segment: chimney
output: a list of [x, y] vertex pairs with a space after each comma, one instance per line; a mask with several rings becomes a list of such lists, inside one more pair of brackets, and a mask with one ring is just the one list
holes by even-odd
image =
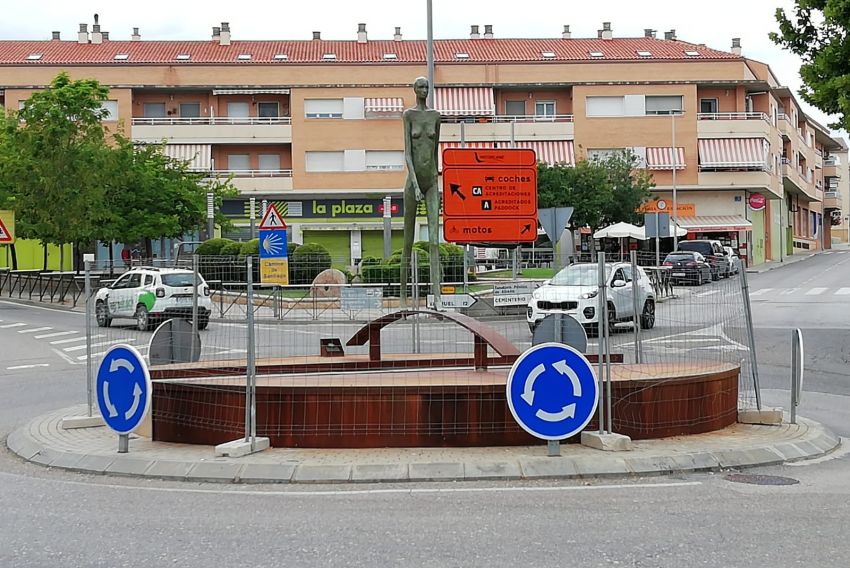
[[133, 31], [133, 32], [131, 36], [131, 41], [140, 41], [141, 37], [139, 33], [139, 28], [134, 26]]
[[358, 26], [357, 39], [357, 43], [367, 43], [368, 39], [367, 38], [366, 23], [359, 23]]
[[402, 37], [401, 28], [399, 27], [395, 27], [395, 30], [393, 38], [394, 41], [402, 41]]
[[742, 55], [741, 40], [740, 38], [733, 38], [732, 41], [732, 45], [731, 52], [736, 55], [740, 56]]
[[656, 30], [648, 28], [647, 28], [645, 29], [644, 30], [644, 37], [649, 38], [656, 38]]
[[60, 36], [61, 35], [60, 31], [53, 31], [52, 34], [52, 40], [57, 41], [61, 39]]
[[477, 25], [471, 25], [470, 38], [471, 39], [480, 39], [479, 26]]
[[108, 41], [109, 39], [109, 33], [108, 31], [104, 31], [103, 33], [102, 31], [102, 37], [103, 41]]
[[603, 27], [600, 38], [608, 40], [613, 39], [613, 34], [610, 22], [603, 22]]
[[218, 26], [213, 26], [212, 29], [212, 40], [215, 41], [220, 41], [221, 32], [221, 28]]
[[494, 35], [493, 32], [493, 26], [491, 25], [485, 25], [484, 28], [484, 39], [493, 39]]
[[221, 22], [221, 29], [219, 41], [220, 45], [224, 45], [226, 46], [231, 44], [231, 34], [229, 24], [228, 22]]
[[571, 39], [570, 25], [563, 25], [562, 39]]
[[677, 40], [676, 33], [675, 29], [671, 29], [671, 30], [664, 33], [665, 40], [670, 40], [674, 41]]
[[103, 35], [100, 31], [100, 24], [99, 22], [100, 18], [96, 13], [94, 16], [94, 24], [91, 28], [91, 43], [103, 43]]
[[89, 26], [85, 23], [79, 24], [78, 41], [79, 44], [87, 44], [89, 41], [87, 27]]
[[314, 31], [312, 32], [313, 36], [313, 40], [321, 40], [321, 32], [319, 31]]

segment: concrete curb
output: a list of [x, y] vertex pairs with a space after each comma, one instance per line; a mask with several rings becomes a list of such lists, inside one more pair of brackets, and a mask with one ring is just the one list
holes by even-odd
[[[429, 453], [440, 459], [439, 449], [426, 449], [409, 455], [418, 459], [405, 461], [405, 451], [381, 450], [385, 457], [392, 456], [392, 463], [370, 463], [367, 452], [353, 454], [361, 463], [327, 463], [326, 454], [317, 450], [305, 451], [300, 460], [297, 450], [280, 454], [280, 462], [270, 464], [268, 455], [258, 454], [241, 458], [215, 458], [211, 447], [207, 457], [180, 461], [181, 446], [143, 441], [152, 448], [134, 451], [133, 443], [129, 454], [106, 453], [101, 441], [90, 450], [61, 448], [62, 439], [44, 439], [47, 422], [56, 419], [56, 414], [39, 417], [11, 433], [6, 440], [7, 448], [24, 460], [47, 467], [91, 474], [101, 474], [198, 482], [241, 483], [296, 483], [303, 484], [564, 479], [659, 475], [763, 466], [810, 459], [828, 454], [840, 445], [841, 439], [818, 422], [798, 418], [798, 426], [738, 426], [752, 434], [753, 444], [738, 431], [729, 437], [732, 441], [722, 446], [700, 448], [691, 443], [694, 438], [711, 441], [712, 434], [644, 442], [638, 451], [610, 453], [570, 444], [565, 446], [562, 457], [545, 457], [545, 446], [516, 448], [482, 448], [464, 461], [425, 461]], [[104, 435], [89, 433], [92, 440]], [[193, 446], [196, 456], [200, 448]]]

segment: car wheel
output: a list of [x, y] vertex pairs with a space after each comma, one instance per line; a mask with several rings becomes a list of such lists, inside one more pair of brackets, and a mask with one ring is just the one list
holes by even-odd
[[611, 335], [616, 331], [614, 326], [617, 321], [617, 317], [616, 312], [614, 305], [609, 303], [607, 310], [608, 316], [608, 321], [607, 326], [608, 330], [608, 334]]
[[696, 278], [696, 286], [702, 286], [704, 282], [703, 279], [702, 272], [698, 270]]
[[135, 316], [136, 322], [136, 326], [139, 331], [149, 331], [152, 329], [153, 325], [152, 319], [147, 309], [144, 305], [138, 305], [136, 311]]
[[199, 330], [203, 330], [207, 328], [209, 324], [209, 316], [199, 316], [198, 321], [197, 329]]
[[96, 322], [99, 327], [108, 327], [111, 325], [112, 319], [109, 315], [108, 307], [105, 302], [99, 300], [96, 304], [95, 312]]
[[715, 271], [711, 273], [711, 280], [714, 281], [718, 281], [720, 278], [719, 271]]
[[641, 329], [653, 329], [655, 322], [655, 303], [651, 300], [647, 300], [644, 305], [642, 313], [640, 319], [640, 323]]

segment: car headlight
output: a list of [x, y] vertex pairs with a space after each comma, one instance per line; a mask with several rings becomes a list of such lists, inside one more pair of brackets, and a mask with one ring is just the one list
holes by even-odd
[[580, 297], [582, 299], [590, 299], [595, 298], [598, 294], [598, 290], [594, 290], [594, 291], [581, 294]]

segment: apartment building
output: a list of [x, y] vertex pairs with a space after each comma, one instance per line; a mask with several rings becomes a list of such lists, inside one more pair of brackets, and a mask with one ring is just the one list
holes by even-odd
[[[469, 38], [435, 41], [435, 107], [444, 114], [440, 147], [532, 147], [541, 161], [568, 164], [630, 147], [655, 177], [655, 199], [646, 209], [672, 211], [675, 186], [677, 222], [693, 237], [716, 237], [736, 248], [752, 264], [830, 245], [831, 236], [848, 240], [847, 146], [803, 113], [795, 97], [764, 63], [745, 58], [736, 39], [728, 52], [680, 40], [672, 30], [659, 37], [650, 29], [641, 37], [617, 37], [607, 22], [594, 38], [572, 38], [568, 25], [552, 39], [497, 39], [491, 26], [472, 26]], [[165, 143], [166, 154], [190, 160], [193, 168], [233, 177], [241, 195], [223, 206], [245, 235], [250, 198], [275, 202], [286, 216], [292, 240], [322, 242], [337, 256], [352, 260], [382, 253], [383, 197], [391, 196], [395, 246], [400, 246], [404, 168], [401, 112], [414, 103], [411, 81], [425, 72], [425, 41], [404, 39], [398, 27], [390, 40], [371, 40], [363, 23], [350, 40], [326, 40], [317, 32], [305, 40], [239, 41], [226, 22], [213, 28], [211, 38], [198, 41], [147, 41], [135, 28], [129, 40], [112, 39], [97, 21], [90, 31], [85, 23], [70, 42], [54, 31], [49, 41], [0, 41], [0, 85], [3, 105], [13, 109], [63, 69], [76, 78], [91, 77], [110, 87], [109, 120], [139, 143]], [[419, 238], [428, 238], [424, 219], [417, 228]]]

